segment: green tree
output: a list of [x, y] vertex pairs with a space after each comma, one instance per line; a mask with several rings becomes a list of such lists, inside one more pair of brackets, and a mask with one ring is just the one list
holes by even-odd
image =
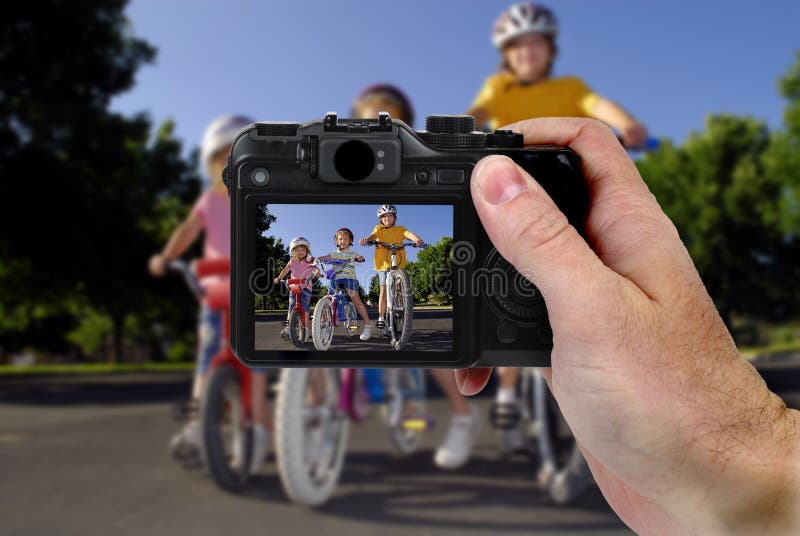
[[146, 258], [161, 245], [159, 233], [168, 225], [159, 218], [173, 219], [185, 212], [187, 202], [197, 195], [199, 184], [190, 164], [180, 158], [180, 146], [172, 137], [172, 124], [165, 124], [151, 142], [149, 120], [143, 114], [129, 119], [108, 111], [110, 98], [132, 87], [137, 68], [155, 58], [154, 48], [134, 36], [123, 12], [125, 0], [105, 0], [71, 3], [52, 0], [33, 4], [19, 3], [7, 5], [0, 25], [0, 104], [0, 210], [8, 221], [20, 223], [0, 230], [0, 300], [2, 316], [13, 320], [2, 324], [0, 342], [9, 349], [32, 343], [54, 351], [70, 344], [65, 335], [80, 329], [82, 309], [109, 317], [114, 335], [115, 357], [121, 358], [125, 326], [145, 323], [126, 320], [132, 316], [158, 316], [154, 310], [192, 301], [187, 295], [170, 303], [169, 292], [163, 294], [145, 272]]
[[380, 290], [379, 277], [377, 274], [370, 279], [368, 298], [373, 304], [378, 304]]
[[276, 221], [276, 217], [270, 213], [268, 205], [262, 205], [257, 208], [256, 215], [255, 267], [262, 275], [252, 280], [254, 295], [262, 295], [264, 304], [267, 309], [286, 309], [288, 305], [288, 295], [284, 288], [282, 283], [277, 286], [273, 284], [274, 280], [290, 260], [288, 249], [283, 243], [281, 239], [267, 234], [271, 225]]
[[411, 278], [415, 301], [420, 302], [427, 302], [431, 296], [436, 297], [437, 301], [452, 302], [453, 283], [452, 262], [452, 247], [453, 241], [451, 237], [444, 237], [437, 242], [419, 251], [416, 262], [410, 263], [407, 269]]
[[784, 319], [799, 312], [800, 304], [792, 282], [800, 279], [800, 237], [797, 224], [798, 158], [798, 139], [793, 126], [798, 100], [798, 64], [783, 81], [784, 94], [791, 100], [787, 114], [787, 130], [771, 134], [764, 123], [756, 119], [722, 114], [709, 116], [703, 132], [694, 132], [680, 148], [667, 143], [638, 162], [639, 169], [664, 210], [674, 222], [723, 318], [731, 328], [733, 316], [767, 320]]

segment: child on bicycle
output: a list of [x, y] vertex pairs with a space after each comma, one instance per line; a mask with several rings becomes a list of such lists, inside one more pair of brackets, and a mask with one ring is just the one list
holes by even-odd
[[355, 262], [365, 262], [364, 257], [350, 250], [354, 240], [354, 236], [351, 230], [347, 228], [341, 228], [334, 234], [334, 242], [338, 250], [317, 259], [321, 262], [326, 262], [332, 260], [345, 261], [341, 264], [333, 264], [336, 285], [344, 288], [364, 322], [365, 326], [360, 336], [361, 341], [365, 341], [370, 339], [373, 327], [365, 307], [358, 293], [358, 284], [355, 269]]
[[[423, 240], [418, 236], [404, 227], [396, 225], [397, 210], [394, 205], [385, 204], [378, 208], [377, 215], [379, 222], [368, 237], [360, 239], [360, 245], [366, 245], [368, 241], [376, 240], [391, 244], [402, 244], [404, 239], [412, 240], [418, 248], [424, 244]], [[374, 268], [378, 272], [380, 289], [379, 300], [379, 315], [377, 323], [378, 330], [382, 332], [387, 326], [384, 318], [386, 311], [386, 275], [385, 271], [391, 267], [391, 252], [388, 248], [381, 246], [376, 246], [374, 257]], [[398, 267], [403, 270], [407, 265], [405, 250], [401, 249], [396, 252]]]
[[[216, 118], [206, 129], [201, 146], [201, 159], [205, 173], [212, 183], [199, 197], [189, 215], [173, 232], [162, 252], [152, 256], [149, 262], [149, 270], [155, 277], [163, 277], [169, 262], [178, 258], [204, 233], [204, 258], [230, 258], [230, 201], [221, 175], [236, 134], [254, 121], [246, 117], [235, 115], [227, 115]], [[177, 457], [200, 456], [201, 432], [198, 419], [199, 401], [204, 389], [206, 373], [212, 360], [220, 348], [222, 331], [221, 313], [201, 305], [198, 324], [198, 348], [197, 365], [193, 383], [189, 422], [171, 441], [171, 450]], [[268, 446], [267, 430], [269, 422], [266, 398], [266, 373], [256, 371], [252, 377], [253, 444], [250, 471], [255, 472], [263, 463]], [[201, 284], [205, 286], [219, 281], [218, 277], [202, 279]]]
[[487, 125], [493, 129], [525, 119], [537, 117], [587, 117], [597, 119], [618, 130], [626, 147], [634, 149], [645, 146], [648, 130], [615, 102], [595, 94], [578, 76], [552, 77], [551, 73], [557, 53], [556, 37], [558, 32], [558, 23], [553, 13], [546, 7], [528, 2], [521, 2], [511, 6], [501, 14], [494, 24], [492, 32], [492, 42], [502, 55], [499, 71], [489, 77], [467, 113], [474, 116], [478, 125]]
[[[498, 72], [489, 77], [467, 113], [474, 116], [477, 124], [496, 128], [529, 118], [553, 116], [562, 117], [574, 116], [595, 118], [618, 130], [626, 147], [634, 149], [644, 146], [647, 140], [647, 129], [617, 104], [593, 92], [579, 77], [551, 77], [552, 70], [557, 53], [556, 39], [558, 32], [558, 23], [553, 13], [546, 7], [528, 2], [522, 2], [513, 5], [499, 15], [492, 28], [492, 41], [503, 57]], [[491, 412], [492, 422], [499, 430], [502, 451], [509, 452], [524, 446], [522, 434], [517, 424], [521, 415], [516, 403], [516, 388], [521, 372], [518, 367], [499, 368], [499, 389]]]
[[[292, 279], [306, 278], [311, 277], [318, 278], [320, 274], [319, 270], [312, 264], [315, 259], [311, 256], [310, 243], [303, 237], [294, 237], [289, 244], [291, 259], [286, 266], [274, 280], [276, 285], [290, 273]], [[304, 342], [308, 342], [310, 335], [308, 320], [310, 316], [310, 304], [313, 282], [309, 279], [301, 293], [301, 305], [306, 312], [305, 319], [306, 334]], [[289, 307], [287, 316], [288, 320], [295, 305], [296, 294], [289, 292]], [[288, 324], [281, 332], [281, 337], [288, 340], [290, 327]]]

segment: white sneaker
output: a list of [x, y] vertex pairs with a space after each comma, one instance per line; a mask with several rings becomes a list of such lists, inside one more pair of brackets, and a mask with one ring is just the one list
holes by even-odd
[[372, 332], [373, 328], [373, 326], [370, 322], [370, 324], [366, 324], [360, 336], [360, 340], [365, 341], [369, 340], [371, 337]]
[[283, 329], [280, 333], [281, 338], [285, 340], [289, 340], [290, 336], [289, 327], [287, 326], [283, 328]]
[[311, 337], [311, 330], [310, 328], [306, 328], [305, 333], [304, 343], [305, 343], [309, 341]]
[[201, 432], [199, 422], [195, 421], [190, 421], [182, 430], [173, 436], [170, 442], [170, 449], [174, 458], [181, 460], [185, 460], [199, 455], [201, 447]]
[[435, 452], [434, 461], [439, 468], [446, 469], [456, 469], [464, 465], [468, 460], [480, 429], [480, 421], [477, 408], [471, 406], [470, 415], [465, 416], [455, 415], [451, 418], [450, 424], [446, 438]]
[[253, 426], [253, 441], [251, 463], [249, 473], [252, 475], [259, 471], [265, 462], [269, 444], [269, 434], [263, 425], [257, 424]]

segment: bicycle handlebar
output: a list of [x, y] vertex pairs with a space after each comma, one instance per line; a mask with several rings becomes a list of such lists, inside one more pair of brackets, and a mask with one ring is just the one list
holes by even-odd
[[417, 247], [421, 249], [427, 248], [430, 245], [424, 243], [420, 246], [416, 246], [416, 242], [405, 241], [401, 244], [391, 244], [383, 242], [376, 240], [366, 241], [366, 245], [375, 246], [380, 246], [385, 247], [392, 250], [396, 250], [403, 249], [408, 246]]
[[201, 286], [197, 277], [191, 268], [190, 264], [182, 260], [172, 260], [166, 265], [170, 270], [181, 273], [188, 287], [197, 298], [202, 300], [206, 295], [205, 289]]

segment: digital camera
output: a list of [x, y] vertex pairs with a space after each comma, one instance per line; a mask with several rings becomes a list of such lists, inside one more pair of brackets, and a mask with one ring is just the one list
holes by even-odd
[[523, 146], [523, 135], [506, 130], [476, 131], [474, 118], [467, 116], [428, 116], [425, 130], [417, 131], [383, 113], [372, 119], [341, 119], [331, 112], [322, 119], [305, 123], [261, 122], [242, 130], [235, 139], [223, 177], [231, 198], [232, 231], [230, 344], [239, 359], [249, 366], [308, 367], [406, 367], [459, 368], [475, 366], [550, 366], [552, 335], [542, 294], [535, 285], [536, 273], [519, 273], [492, 247], [472, 203], [470, 188], [471, 171], [480, 159], [491, 154], [507, 155], [536, 179], [582, 235], [590, 201], [578, 156], [565, 146]]

